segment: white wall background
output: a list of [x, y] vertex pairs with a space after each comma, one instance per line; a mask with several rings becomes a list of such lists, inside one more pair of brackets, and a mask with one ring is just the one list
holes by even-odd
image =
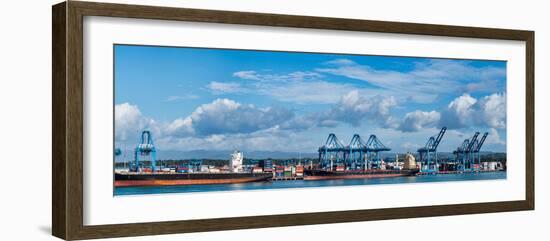
[[[452, 2], [432, 0], [406, 0], [362, 1], [340, 0], [336, 1], [294, 0], [262, 1], [243, 0], [225, 1], [206, 0], [194, 1], [173, 0], [155, 1], [134, 0], [116, 2], [150, 3], [185, 7], [338, 17], [428, 23], [536, 30], [536, 149], [540, 150], [536, 154], [536, 211], [381, 221], [217, 232], [156, 236], [155, 240], [341, 240], [404, 240], [462, 240], [466, 239], [487, 240], [547, 240], [549, 236], [547, 229], [550, 218], [550, 188], [546, 187], [550, 182], [550, 176], [544, 172], [550, 168], [550, 164], [545, 158], [546, 134], [550, 134], [547, 124], [550, 110], [543, 103], [550, 101], [546, 93], [549, 89], [550, 70], [545, 67], [550, 65], [550, 15], [545, 1], [526, 0], [509, 2], [464, 0]], [[51, 229], [51, 74], [51, 5], [59, 1], [37, 1], [5, 1], [0, 11], [0, 132], [0, 148], [2, 152], [0, 178], [0, 240], [57, 240], [49, 234]], [[150, 240], [154, 237], [120, 238], [120, 240]]]

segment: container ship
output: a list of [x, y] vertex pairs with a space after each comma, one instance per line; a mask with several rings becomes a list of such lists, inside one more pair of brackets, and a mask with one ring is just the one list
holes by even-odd
[[319, 180], [342, 179], [358, 179], [381, 178], [399, 177], [406, 176], [414, 176], [419, 173], [419, 169], [416, 164], [414, 156], [409, 153], [405, 157], [405, 161], [402, 169], [380, 169], [358, 170], [344, 170], [343, 166], [336, 167], [336, 170], [328, 170], [314, 169], [306, 170], [305, 173], [304, 180]]
[[231, 155], [230, 168], [229, 172], [184, 172], [186, 173], [174, 172], [115, 172], [114, 177], [114, 187], [151, 186], [167, 186], [186, 185], [209, 184], [226, 184], [252, 182], [269, 181], [273, 174], [267, 173], [243, 172], [242, 164], [243, 160], [243, 156], [242, 152], [236, 151]]
[[407, 176], [412, 176], [416, 175], [419, 171], [418, 169], [408, 169], [406, 170], [350, 170], [340, 171], [318, 170], [306, 170], [305, 173], [304, 180], [319, 180], [342, 179], [357, 179], [380, 178], [396, 177]]

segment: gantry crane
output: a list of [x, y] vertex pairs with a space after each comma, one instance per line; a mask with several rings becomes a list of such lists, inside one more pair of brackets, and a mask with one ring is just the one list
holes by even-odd
[[346, 147], [348, 150], [346, 159], [348, 160], [350, 164], [352, 169], [358, 169], [361, 165], [365, 171], [368, 167], [367, 162], [367, 156], [366, 156], [368, 152], [366, 143], [363, 140], [359, 134], [354, 134], [354, 135], [351, 140], [349, 145]]
[[369, 159], [370, 155], [369, 154], [373, 153], [374, 155], [374, 159], [372, 160], [377, 166], [375, 167], [380, 168], [380, 159], [379, 152], [384, 151], [391, 151], [391, 148], [389, 148], [382, 144], [380, 140], [375, 136], [377, 135], [370, 135], [370, 136], [366, 143], [367, 151], [366, 153], [367, 157], [367, 166], [373, 163], [369, 163]]
[[156, 150], [151, 132], [147, 130], [146, 130], [142, 132], [139, 144], [136, 146], [134, 154], [134, 163], [132, 167], [131, 168], [132, 171], [139, 172], [141, 171], [140, 164], [139, 156], [145, 156], [150, 155], [151, 157], [151, 169], [154, 173], [156, 170]]
[[424, 147], [418, 149], [420, 163], [422, 163], [422, 167], [421, 172], [438, 172], [438, 163], [437, 148], [443, 137], [446, 131], [447, 127], [442, 127], [442, 128], [437, 136], [433, 136], [429, 138], [429, 139]]
[[330, 133], [324, 145], [318, 148], [319, 156], [319, 160], [321, 164], [325, 169], [328, 165], [328, 170], [332, 170], [335, 162], [340, 163], [345, 160], [345, 156], [346, 149], [344, 145], [340, 142], [334, 133]]
[[455, 161], [460, 163], [462, 171], [471, 170], [473, 169], [473, 148], [475, 144], [480, 133], [479, 132], [475, 132], [474, 136], [472, 138], [464, 140], [461, 146], [459, 146], [454, 152], [453, 150], [453, 154], [455, 154]]

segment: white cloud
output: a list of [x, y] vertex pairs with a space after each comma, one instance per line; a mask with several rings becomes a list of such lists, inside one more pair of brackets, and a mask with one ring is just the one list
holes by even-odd
[[393, 125], [391, 116], [390, 115], [390, 109], [398, 104], [393, 96], [388, 97], [382, 96], [367, 97], [361, 96], [357, 90], [353, 90], [342, 96], [340, 101], [337, 105], [324, 114], [323, 120], [336, 120], [348, 123], [354, 126], [360, 126], [367, 119], [375, 121], [385, 127]]
[[254, 80], [258, 80], [261, 78], [257, 75], [256, 71], [240, 71], [233, 73], [233, 76], [236, 77], [243, 79]]
[[179, 118], [175, 120], [164, 126], [164, 131], [167, 135], [178, 136], [185, 136], [194, 135], [195, 132], [193, 128], [193, 122], [191, 118], [190, 117], [187, 117], [183, 118]]
[[500, 90], [498, 81], [494, 79], [489, 79], [487, 80], [482, 80], [479, 82], [472, 83], [468, 83], [466, 86], [466, 91], [469, 92], [484, 91], [495, 92]]
[[256, 71], [248, 70], [240, 71], [233, 73], [233, 76], [243, 79], [251, 80], [255, 80], [265, 82], [271, 82], [294, 81], [298, 81], [312, 79], [317, 79], [322, 77], [322, 75], [318, 73], [309, 71], [297, 71], [286, 74], [273, 74], [268, 72], [264, 72], [260, 73]]
[[225, 135], [218, 134], [214, 134], [214, 135], [209, 136], [205, 138], [205, 141], [212, 143], [217, 143], [221, 142], [225, 140]]
[[309, 136], [305, 136], [294, 133], [293, 131], [283, 130], [277, 126], [273, 127], [249, 133], [214, 134], [206, 136], [194, 136], [180, 137], [166, 136], [161, 138], [157, 141], [158, 145], [168, 149], [173, 149], [186, 151], [206, 149], [211, 150], [229, 150], [238, 149], [244, 151], [248, 150], [261, 151], [298, 151], [309, 150], [314, 153], [318, 146], [319, 140], [313, 139]]
[[477, 108], [477, 111], [479, 115], [478, 124], [486, 125], [493, 128], [497, 128], [502, 129], [506, 127], [506, 96], [507, 95], [503, 94], [496, 93], [489, 96], [486, 96], [479, 100]]
[[452, 129], [457, 129], [467, 127], [474, 111], [472, 107], [477, 103], [477, 100], [468, 94], [463, 94], [462, 96], [458, 97], [452, 101], [442, 113], [441, 124], [446, 127]]
[[311, 81], [309, 82], [296, 82], [283, 85], [275, 85], [268, 87], [263, 87], [258, 90], [259, 93], [273, 97], [280, 101], [291, 102], [302, 104], [316, 103], [317, 104], [331, 104], [336, 103], [340, 100], [341, 96], [355, 89], [353, 86], [344, 84], [337, 84], [324, 81]]
[[348, 59], [341, 58], [343, 59], [337, 59], [325, 62], [325, 64], [332, 65], [353, 65], [357, 64], [353, 61]]
[[506, 129], [506, 94], [495, 93], [491, 95], [483, 97], [478, 100], [472, 97], [468, 94], [464, 94], [458, 98], [454, 99], [442, 113], [440, 125], [445, 126], [451, 129], [458, 129], [476, 125], [477, 126], [487, 127], [501, 129]]
[[407, 132], [415, 132], [427, 127], [434, 127], [439, 121], [441, 116], [439, 112], [435, 111], [426, 112], [417, 110], [417, 111], [407, 113], [404, 118], [403, 122], [399, 125], [398, 129]]
[[212, 92], [216, 94], [229, 93], [233, 93], [242, 91], [241, 85], [239, 83], [229, 82], [218, 82], [214, 81], [209, 83], [206, 87]]
[[[481, 68], [470, 66], [467, 61], [435, 60], [417, 63], [413, 70], [403, 72], [388, 70], [379, 70], [370, 66], [357, 64], [350, 60], [338, 59], [327, 63], [334, 65], [333, 67], [316, 69], [318, 72], [331, 74], [364, 81], [388, 91], [393, 95], [403, 97], [421, 103], [428, 103], [435, 100], [439, 94], [445, 94], [468, 91], [490, 91], [494, 90], [494, 85], [481, 84], [477, 83], [481, 81], [500, 79], [505, 77], [505, 68], [485, 67]], [[468, 87], [466, 85], [474, 83]]]
[[501, 139], [500, 135], [496, 129], [495, 128], [491, 128], [489, 131], [489, 133], [485, 142], [485, 144], [490, 144], [505, 145], [506, 143], [506, 141]]
[[194, 134], [202, 136], [206, 136], [216, 134], [239, 133], [249, 133], [275, 126], [293, 118], [293, 114], [291, 111], [281, 108], [270, 107], [261, 109], [251, 105], [244, 105], [229, 99], [217, 99], [210, 103], [201, 105], [187, 117], [178, 119], [169, 124], [169, 133], [181, 133]]
[[157, 124], [154, 120], [144, 117], [139, 109], [137, 105], [133, 105], [129, 103], [123, 103], [115, 105], [115, 140], [120, 141], [135, 140], [136, 142], [139, 135], [144, 129], [148, 129], [153, 131], [158, 134], [159, 128]]
[[337, 103], [342, 95], [356, 88], [350, 84], [334, 83], [322, 80], [323, 76], [316, 72], [304, 71], [297, 71], [284, 74], [273, 74], [265, 71], [260, 73], [255, 71], [248, 70], [233, 73], [233, 76], [247, 80], [257, 80], [252, 82], [244, 82], [240, 88], [241, 92], [251, 93], [268, 96], [283, 102], [293, 102], [301, 104], [326, 104]]
[[175, 96], [171, 96], [167, 97], [166, 101], [168, 102], [182, 100], [189, 100], [198, 99], [199, 97], [198, 95], [192, 94], [184, 94], [186, 95]]

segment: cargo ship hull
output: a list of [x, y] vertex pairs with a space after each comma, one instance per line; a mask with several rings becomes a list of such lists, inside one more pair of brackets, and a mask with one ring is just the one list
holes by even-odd
[[408, 176], [412, 176], [416, 175], [419, 171], [418, 169], [413, 169], [411, 170], [380, 170], [358, 171], [336, 171], [314, 170], [310, 170], [306, 171], [305, 175], [304, 180], [320, 180], [343, 179], [359, 179], [382, 178], [386, 178]]
[[167, 186], [190, 185], [222, 184], [244, 183], [249, 182], [253, 182], [268, 181], [273, 175], [266, 173], [115, 173], [115, 179], [114, 183], [115, 187], [151, 186]]

